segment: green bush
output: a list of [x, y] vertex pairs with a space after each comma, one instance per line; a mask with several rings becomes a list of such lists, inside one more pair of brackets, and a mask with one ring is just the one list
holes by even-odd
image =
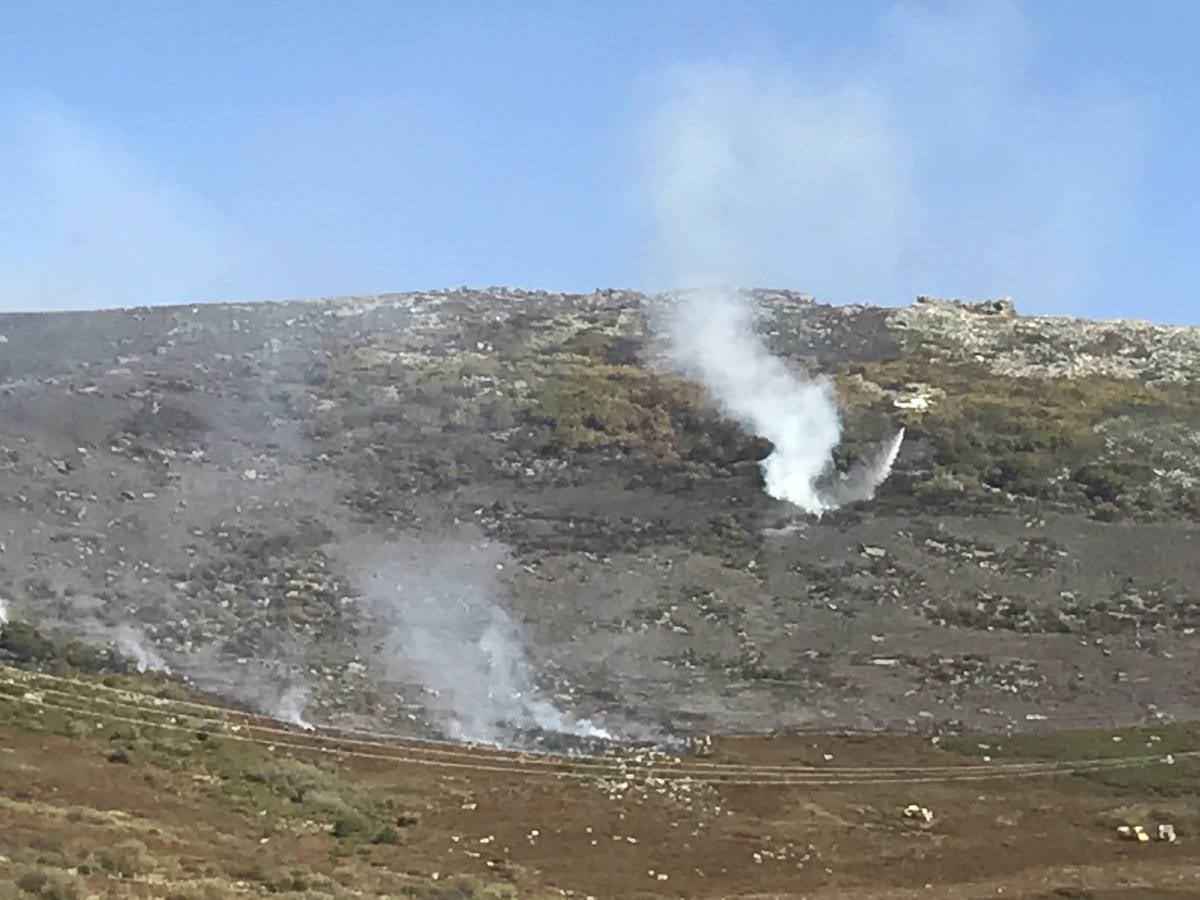
[[151, 873], [157, 866], [157, 862], [144, 843], [134, 838], [96, 852], [96, 860], [102, 870], [123, 877], [130, 877]]
[[1072, 476], [1072, 480], [1079, 485], [1087, 496], [1094, 501], [1115, 504], [1130, 490], [1131, 478], [1111, 467], [1098, 465], [1086, 465], [1077, 470]]
[[401, 892], [403, 896], [415, 898], [422, 900], [478, 900], [480, 894], [477, 885], [473, 880], [463, 877], [458, 877], [437, 883], [425, 885], [410, 885], [403, 888]]
[[230, 890], [228, 883], [214, 879], [205, 879], [205, 880], [185, 885], [177, 886], [167, 896], [167, 900], [222, 900], [229, 896]]
[[12, 657], [15, 662], [24, 664], [49, 661], [56, 656], [54, 643], [33, 626], [23, 622], [14, 621], [6, 624], [0, 631], [0, 650]]
[[361, 834], [370, 828], [371, 822], [367, 817], [354, 811], [350, 811], [345, 814], [338, 816], [332, 825], [330, 833], [337, 838], [346, 838]]
[[312, 885], [312, 873], [305, 867], [290, 867], [271, 874], [260, 880], [269, 891], [276, 893], [307, 891]]
[[19, 877], [17, 881], [17, 885], [21, 890], [31, 894], [38, 895], [42, 889], [49, 881], [49, 877], [46, 873], [39, 870], [30, 870]]
[[372, 839], [372, 843], [380, 845], [396, 845], [400, 843], [399, 834], [396, 829], [391, 826], [384, 826]]
[[17, 887], [26, 894], [46, 900], [78, 900], [80, 893], [75, 878], [65, 873], [53, 871], [29, 870], [19, 877], [16, 883]]

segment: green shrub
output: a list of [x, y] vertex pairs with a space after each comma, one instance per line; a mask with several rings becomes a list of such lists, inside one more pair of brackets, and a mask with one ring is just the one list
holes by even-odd
[[15, 662], [24, 664], [47, 661], [55, 657], [55, 647], [52, 641], [31, 625], [23, 622], [15, 621], [6, 624], [0, 631], [0, 649], [12, 657]]
[[410, 885], [403, 888], [401, 892], [403, 896], [417, 898], [424, 900], [478, 900], [480, 894], [476, 883], [471, 879], [464, 877], [457, 877], [433, 884], [421, 885]]
[[16, 885], [19, 889], [29, 895], [47, 900], [78, 900], [80, 892], [75, 878], [65, 873], [52, 871], [28, 870], [17, 880]]
[[40, 895], [42, 888], [49, 882], [49, 877], [46, 873], [39, 870], [30, 870], [19, 877], [17, 885], [21, 890], [34, 895]]
[[206, 879], [194, 883], [176, 886], [167, 896], [167, 900], [223, 900], [230, 895], [230, 888], [227, 883], [214, 879]]
[[307, 891], [311, 887], [312, 879], [311, 872], [305, 867], [289, 867], [259, 879], [269, 891], [277, 893]]
[[131, 877], [152, 872], [158, 866], [155, 859], [144, 843], [134, 838], [96, 852], [97, 863], [104, 871], [124, 877]]
[[1099, 521], [1106, 522], [1115, 522], [1120, 521], [1123, 517], [1123, 513], [1120, 507], [1112, 502], [1103, 501], [1094, 505], [1091, 512], [1093, 518]]
[[1128, 492], [1131, 486], [1131, 479], [1125, 474], [1112, 467], [1092, 464], [1083, 466], [1072, 475], [1072, 480], [1079, 485], [1087, 496], [1094, 501], [1115, 504]]
[[391, 826], [384, 826], [372, 839], [372, 843], [379, 845], [396, 845], [400, 843], [399, 834], [395, 828]]
[[330, 833], [337, 838], [346, 838], [361, 834], [370, 828], [370, 820], [365, 816], [354, 811], [350, 811], [345, 814], [338, 816], [333, 823]]

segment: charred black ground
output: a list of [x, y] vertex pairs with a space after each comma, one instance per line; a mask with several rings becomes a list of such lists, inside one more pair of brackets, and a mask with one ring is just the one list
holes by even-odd
[[649, 298], [625, 291], [570, 295], [493, 290], [279, 303], [0, 317], [0, 573], [12, 615], [46, 629], [105, 644], [117, 626], [134, 624], [174, 669], [191, 673], [198, 686], [270, 707], [286, 687], [302, 683], [312, 721], [440, 733], [427, 688], [380, 663], [385, 630], [350, 574], [362, 545], [430, 541], [470, 549], [484, 539], [506, 546], [494, 597], [517, 621], [542, 693], [563, 708], [633, 735], [835, 727], [1031, 729], [1192, 718], [1200, 707], [1195, 671], [1200, 660], [1200, 330], [1022, 317], [1007, 306], [922, 302], [905, 309], [825, 306], [790, 292], [757, 292], [767, 342], [796, 367], [834, 376], [848, 424], [838, 463], [846, 467], [901, 423], [909, 432], [896, 472], [877, 500], [815, 520], [765, 496], [757, 463], [771, 448], [717, 413], [698, 386], [668, 373], [646, 315]]

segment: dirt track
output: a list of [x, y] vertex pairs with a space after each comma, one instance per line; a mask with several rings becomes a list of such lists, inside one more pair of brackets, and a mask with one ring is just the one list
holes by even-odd
[[[553, 888], [596, 897], [935, 897], [1048, 896], [1065, 887], [1081, 891], [1057, 896], [1127, 897], [1134, 886], [1154, 887], [1149, 896], [1200, 896], [1195, 842], [1143, 846], [1118, 842], [1108, 821], [1123, 799], [1067, 777], [1009, 780], [963, 785], [717, 788], [692, 812], [657, 800], [613, 801], [597, 788], [503, 775], [440, 775], [403, 766], [346, 761], [355, 781], [433, 807], [399, 850], [376, 849], [371, 856], [389, 868], [428, 879], [434, 872], [475, 875], [492, 881], [508, 872], [525, 891]], [[206, 859], [210, 868], [235, 872], [253, 862], [270, 869], [299, 864], [322, 866], [332, 838], [278, 839], [259, 847], [260, 827], [253, 816], [239, 816], [170, 774], [112, 766], [92, 743], [5, 732], [0, 762], [7, 801], [0, 814], [6, 846], [48, 835], [71, 843], [99, 839], [53, 812], [71, 807], [117, 810], [154, 824], [165, 851], [178, 858]], [[732, 760], [812, 758], [814, 752], [831, 753], [842, 763], [875, 763], [881, 755], [914, 766], [944, 759], [884, 738], [856, 746], [833, 740], [740, 741]], [[900, 811], [915, 798], [937, 812], [929, 830], [906, 826]], [[1155, 805], [1168, 816], [1181, 811], [1175, 803]], [[650, 871], [670, 877], [661, 883]]]
[[[132, 696], [44, 679], [18, 682], [38, 695], [22, 704], [0, 699], [0, 713], [26, 710], [25, 727], [53, 727], [55, 705], [96, 711], [73, 719], [120, 728], [120, 717], [145, 723], [140, 734], [195, 747], [198, 722], [214, 734], [182, 766], [109, 762], [115, 736], [70, 738], [9, 725], [0, 729], [1, 851], [19, 859], [22, 847], [67, 844], [77, 856], [88, 846], [138, 833], [157, 857], [163, 885], [215, 873], [253, 885], [290, 866], [304, 865], [317, 875], [348, 857], [347, 842], [286, 815], [258, 816], [254, 807], [230, 800], [238, 776], [204, 757], [218, 741], [262, 759], [320, 759], [356, 790], [399, 800], [417, 815], [394, 847], [358, 843], [357, 859], [392, 879], [390, 891], [455, 873], [515, 887], [518, 896], [671, 897], [1072, 897], [1199, 896], [1195, 829], [1200, 822], [1190, 801], [1140, 801], [1129, 791], [1075, 775], [1049, 775], [1028, 760], [964, 758], [917, 737], [793, 735], [716, 739], [710, 755], [638, 763], [635, 757], [590, 763], [477, 749], [339, 741], [294, 730], [288, 735], [273, 722], [168, 703], [130, 702]], [[1178, 829], [1179, 842], [1127, 843], [1116, 838], [1115, 825], [1166, 822]], [[89, 884], [117, 896], [160, 895], [127, 879], [95, 876]], [[1121, 754], [1157, 758], [1160, 743], [1149, 737], [1142, 745], [1127, 744]], [[901, 811], [913, 802], [934, 811], [929, 825], [904, 818]], [[240, 724], [236, 733], [216, 724], [215, 716]], [[176, 731], [157, 732], [150, 723], [177, 723]], [[749, 783], [703, 784], [716, 778]]]

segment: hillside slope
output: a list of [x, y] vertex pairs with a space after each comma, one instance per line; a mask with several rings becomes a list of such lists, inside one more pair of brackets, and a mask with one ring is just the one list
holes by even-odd
[[[47, 628], [116, 644], [155, 666], [161, 661], [200, 687], [287, 717], [424, 734], [489, 733], [496, 690], [511, 686], [626, 736], [827, 726], [906, 727], [959, 723], [988, 729], [1120, 724], [1195, 714], [1200, 647], [1200, 329], [1019, 317], [1006, 305], [923, 301], [903, 309], [825, 306], [790, 292], [758, 292], [762, 334], [793, 366], [834, 377], [848, 426], [838, 462], [847, 466], [902, 423], [909, 431], [895, 473], [876, 500], [814, 520], [765, 495], [757, 463], [771, 448], [722, 416], [696, 384], [670, 373], [644, 295], [614, 290], [576, 296], [494, 289], [299, 302], [0, 317], [0, 574], [11, 615]], [[523, 700], [508, 724], [529, 731], [548, 721]]]

